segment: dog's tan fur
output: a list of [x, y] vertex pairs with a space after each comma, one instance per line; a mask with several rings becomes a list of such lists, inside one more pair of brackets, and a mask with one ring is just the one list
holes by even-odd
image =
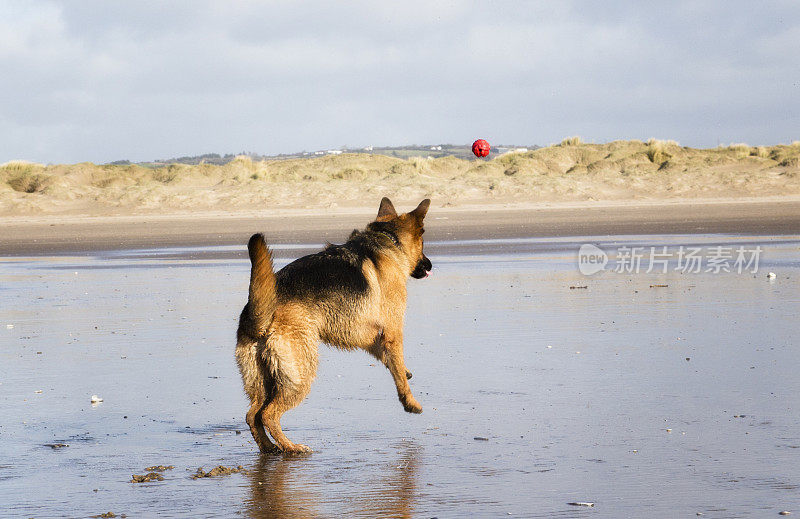
[[[359, 236], [369, 244], [368, 255], [352, 260], [352, 265], [359, 265], [361, 277], [354, 282], [367, 283], [362, 291], [344, 289], [332, 291], [330, 286], [308, 286], [307, 279], [314, 279], [307, 269], [294, 276], [288, 265], [277, 277], [272, 265], [272, 256], [261, 234], [253, 235], [248, 246], [252, 267], [248, 303], [241, 314], [235, 355], [251, 405], [245, 418], [261, 451], [265, 453], [282, 451], [288, 453], [311, 452], [306, 445], [292, 443], [283, 433], [279, 422], [283, 413], [297, 406], [307, 395], [316, 374], [319, 341], [346, 350], [363, 349], [378, 359], [391, 371], [400, 401], [407, 412], [420, 413], [423, 409], [412, 394], [408, 381], [412, 374], [406, 370], [403, 353], [403, 328], [407, 297], [406, 282], [409, 276], [422, 277], [431, 265], [423, 253], [423, 221], [431, 201], [425, 200], [413, 211], [398, 216], [390, 200], [383, 198], [376, 220], [361, 233], [355, 231], [344, 248]], [[324, 251], [318, 255], [322, 268], [326, 268]], [[335, 277], [338, 267], [330, 266]], [[265, 427], [275, 444], [266, 435]]]

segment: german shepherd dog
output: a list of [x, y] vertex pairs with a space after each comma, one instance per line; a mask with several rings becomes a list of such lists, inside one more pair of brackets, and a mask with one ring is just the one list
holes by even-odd
[[[252, 265], [248, 301], [240, 316], [235, 354], [250, 403], [246, 421], [261, 453], [300, 453], [312, 451], [309, 447], [291, 442], [281, 430], [280, 420], [283, 413], [297, 406], [308, 394], [317, 369], [319, 341], [344, 350], [364, 349], [383, 363], [392, 374], [400, 401], [407, 412], [421, 414], [422, 408], [411, 392], [403, 355], [403, 328], [407, 297], [406, 283], [408, 276], [424, 279], [433, 266], [423, 252], [423, 221], [431, 201], [425, 199], [411, 212], [398, 215], [389, 198], [382, 198], [376, 219], [362, 231], [354, 230], [344, 245], [330, 245], [320, 252], [297, 259], [276, 273], [273, 269], [272, 256], [262, 234], [254, 234], [247, 244]], [[268, 438], [265, 427], [275, 443]]]

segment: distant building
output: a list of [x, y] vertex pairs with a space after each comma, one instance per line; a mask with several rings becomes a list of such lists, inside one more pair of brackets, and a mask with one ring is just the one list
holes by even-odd
[[334, 155], [339, 155], [343, 153], [341, 150], [329, 150], [328, 149], [327, 154]]
[[373, 146], [366, 146], [368, 147], [364, 147], [363, 150], [364, 151], [372, 152], [373, 150]]
[[317, 155], [323, 155], [326, 153], [323, 151], [315, 151], [314, 154]]
[[440, 146], [432, 146], [431, 145], [430, 150], [435, 151], [440, 151], [442, 150], [442, 146], [438, 145]]

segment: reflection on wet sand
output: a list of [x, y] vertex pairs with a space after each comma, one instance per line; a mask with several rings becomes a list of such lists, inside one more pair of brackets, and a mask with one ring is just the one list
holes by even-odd
[[[260, 519], [326, 517], [333, 515], [409, 518], [413, 516], [418, 492], [417, 486], [418, 472], [422, 455], [422, 448], [413, 442], [404, 442], [398, 449], [398, 455], [382, 467], [351, 465], [345, 460], [334, 464], [340, 466], [320, 472], [314, 465], [319, 463], [314, 456], [260, 456], [258, 460], [246, 473], [249, 480], [250, 494], [245, 503], [245, 512], [247, 516]], [[346, 469], [357, 470], [362, 469], [363, 478], [338, 478], [337, 474]]]
[[295, 518], [316, 517], [320, 515], [318, 507], [320, 496], [314, 489], [315, 485], [302, 479], [302, 464], [313, 462], [310, 458], [304, 456], [288, 457], [280, 457], [261, 455], [256, 463], [250, 470], [246, 471], [250, 486], [250, 495], [246, 503], [246, 510], [249, 517], [266, 519], [271, 518]]

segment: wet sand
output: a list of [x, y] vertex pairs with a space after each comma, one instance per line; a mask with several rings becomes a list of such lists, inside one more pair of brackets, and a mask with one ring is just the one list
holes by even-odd
[[[771, 517], [783, 510], [800, 511], [800, 382], [796, 317], [800, 311], [800, 236], [703, 234], [524, 238], [508, 223], [509, 238], [457, 240], [431, 229], [426, 247], [436, 269], [427, 280], [410, 280], [405, 342], [412, 388], [425, 409], [421, 416], [403, 413], [387, 370], [365, 355], [322, 348], [319, 375], [308, 399], [284, 417], [286, 435], [316, 449], [310, 457], [259, 457], [243, 419], [246, 402], [233, 358], [236, 319], [246, 296], [249, 268], [243, 245], [137, 250], [5, 258], [0, 261], [0, 438], [0, 508], [7, 517], [86, 517], [110, 511], [130, 516], [225, 517], [584, 517], [695, 517]], [[761, 246], [764, 250], [759, 273], [683, 274], [670, 267], [668, 274], [579, 274], [575, 261], [579, 245], [588, 241], [607, 250], [622, 246]], [[160, 482], [130, 483], [131, 477], [154, 465], [173, 465]], [[276, 244], [280, 265], [308, 249], [297, 238]], [[191, 479], [200, 466], [207, 471], [219, 465], [243, 468], [242, 472], [215, 478]], [[571, 502], [594, 502], [593, 508], [572, 506]], [[94, 406], [89, 401], [94, 393], [105, 400]]]
[[[708, 200], [700, 202], [637, 202], [621, 204], [562, 204], [504, 207], [492, 205], [451, 209], [438, 207], [436, 200], [426, 223], [429, 238], [441, 240], [504, 238], [521, 238], [537, 236], [585, 236], [650, 234], [731, 233], [765, 235], [794, 234], [800, 232], [800, 199], [777, 199]], [[375, 209], [371, 207], [323, 214], [303, 210], [231, 214], [203, 213], [189, 215], [80, 217], [75, 216], [9, 217], [0, 221], [0, 255], [10, 256], [75, 253], [81, 254], [105, 250], [232, 245], [244, 244], [253, 232], [264, 231], [271, 243], [307, 243], [342, 242], [353, 228], [360, 228], [373, 217]]]

